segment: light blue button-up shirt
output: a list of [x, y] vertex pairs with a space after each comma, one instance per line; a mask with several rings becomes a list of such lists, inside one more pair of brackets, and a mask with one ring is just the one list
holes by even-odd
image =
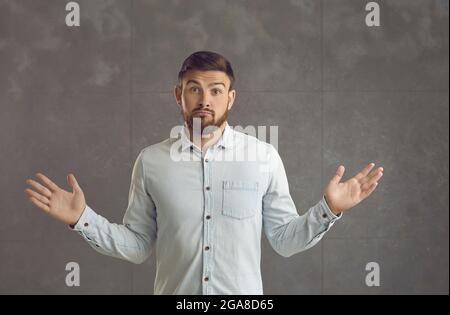
[[144, 262], [152, 251], [156, 250], [156, 277], [154, 287], [155, 294], [263, 294], [260, 266], [262, 229], [275, 252], [287, 257], [314, 246], [340, 217], [331, 212], [324, 197], [303, 215], [299, 215], [289, 192], [288, 182], [282, 161], [276, 149], [271, 145], [256, 138], [234, 130], [227, 124], [219, 140], [202, 153], [188, 138], [183, 127], [177, 136], [147, 147], [140, 152], [133, 167], [128, 204], [122, 225], [110, 223], [87, 206], [74, 229], [97, 251], [103, 254], [138, 263]]

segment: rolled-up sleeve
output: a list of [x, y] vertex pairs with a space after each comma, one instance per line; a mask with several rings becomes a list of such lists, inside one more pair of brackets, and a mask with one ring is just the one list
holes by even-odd
[[342, 215], [336, 216], [329, 208], [324, 197], [315, 205], [308, 210], [305, 214], [299, 215], [296, 208], [289, 191], [289, 187], [286, 174], [283, 163], [278, 153], [273, 146], [270, 146], [270, 180], [267, 191], [263, 197], [263, 224], [265, 234], [269, 242], [276, 252], [285, 257], [288, 257], [310, 248], [319, 242], [324, 235], [331, 227]]
[[123, 224], [110, 223], [107, 219], [98, 214], [87, 205], [82, 215], [76, 225], [70, 228], [79, 233], [88, 243], [93, 248], [100, 253], [106, 255], [126, 260], [135, 263], [142, 263], [148, 258], [153, 248], [156, 241], [157, 230], [155, 205], [145, 185], [145, 170], [143, 162], [143, 151], [141, 151], [135, 162], [132, 173], [128, 199], [128, 205], [123, 220]]

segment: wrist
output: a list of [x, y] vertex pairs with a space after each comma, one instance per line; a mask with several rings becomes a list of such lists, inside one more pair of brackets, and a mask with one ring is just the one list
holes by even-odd
[[77, 210], [77, 214], [74, 218], [73, 223], [69, 223], [69, 225], [72, 229], [76, 226], [84, 212], [87, 205], [88, 204], [84, 204], [81, 208], [81, 210]]
[[325, 194], [324, 197], [324, 198], [327, 204], [329, 209], [330, 209], [333, 214], [338, 215], [342, 212], [342, 211], [335, 208], [334, 205], [333, 206], [327, 198]]

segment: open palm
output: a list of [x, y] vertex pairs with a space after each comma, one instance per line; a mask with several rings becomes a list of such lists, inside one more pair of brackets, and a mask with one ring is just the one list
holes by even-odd
[[374, 171], [370, 172], [374, 166], [374, 164], [370, 163], [355, 176], [344, 182], [340, 182], [345, 170], [344, 166], [340, 165], [337, 170], [335, 175], [326, 187], [324, 193], [328, 204], [333, 212], [337, 214], [355, 206], [370, 195], [374, 191], [378, 184], [378, 181], [383, 174], [383, 168], [381, 167]]
[[84, 194], [72, 173], [67, 178], [68, 183], [72, 188], [72, 192], [69, 192], [60, 188], [56, 184], [43, 174], [37, 172], [36, 176], [43, 184], [31, 179], [27, 179], [26, 183], [30, 185], [34, 190], [27, 188], [25, 191], [28, 195], [31, 202], [36, 206], [55, 218], [67, 224], [74, 225], [80, 217], [86, 205]]

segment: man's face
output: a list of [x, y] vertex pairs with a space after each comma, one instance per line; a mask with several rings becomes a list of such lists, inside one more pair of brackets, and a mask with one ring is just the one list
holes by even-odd
[[228, 112], [233, 104], [235, 97], [235, 90], [229, 91], [230, 84], [230, 80], [225, 72], [219, 71], [188, 71], [183, 78], [181, 87], [175, 87], [175, 97], [182, 111], [183, 117], [189, 129], [193, 129], [193, 122], [195, 118], [199, 119], [201, 123], [201, 133], [207, 127], [212, 126], [221, 127], [226, 120]]

